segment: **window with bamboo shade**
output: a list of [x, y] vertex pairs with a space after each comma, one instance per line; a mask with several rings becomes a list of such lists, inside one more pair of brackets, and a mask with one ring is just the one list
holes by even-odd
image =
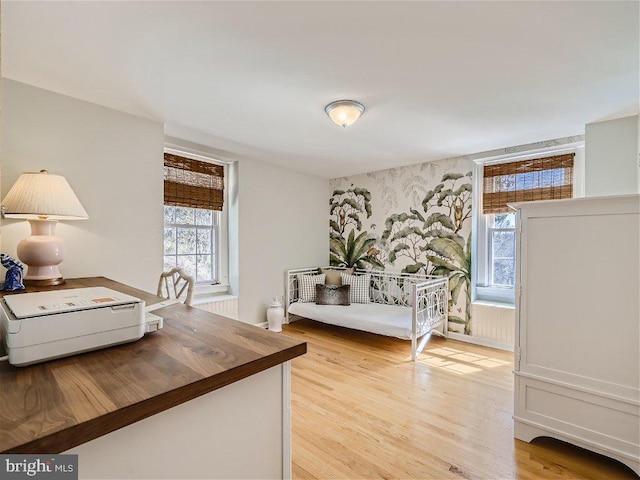
[[195, 278], [197, 283], [215, 284], [226, 278], [227, 254], [224, 239], [226, 228], [226, 217], [223, 213], [224, 201], [224, 166], [165, 152], [164, 159], [164, 272], [176, 267], [182, 268], [186, 274]]
[[491, 165], [485, 165], [483, 171], [483, 192], [482, 201], [484, 214], [504, 213], [509, 211], [508, 203], [544, 200], [572, 198], [573, 194], [573, 177], [574, 153], [566, 154], [534, 159]]
[[224, 167], [219, 165], [171, 154], [165, 152], [164, 157], [164, 204], [171, 206], [198, 208], [218, 211], [222, 211], [224, 199]]

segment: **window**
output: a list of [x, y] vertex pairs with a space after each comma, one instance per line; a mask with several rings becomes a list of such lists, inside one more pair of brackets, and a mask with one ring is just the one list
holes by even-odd
[[164, 205], [164, 272], [174, 267], [180, 267], [189, 275], [194, 277], [197, 282], [217, 283], [220, 276], [217, 270], [216, 253], [216, 242], [220, 220], [220, 212], [204, 209], [185, 207], [179, 207]]
[[489, 256], [489, 277], [491, 286], [508, 287], [513, 287], [515, 283], [515, 213], [490, 214], [488, 220], [489, 226], [488, 230]]
[[516, 258], [516, 214], [508, 207], [509, 203], [569, 198], [573, 197], [573, 169], [575, 152], [536, 158], [530, 158], [523, 160], [486, 164], [476, 170], [479, 175], [477, 185], [481, 191], [478, 200], [483, 207], [477, 211], [477, 244], [476, 297], [481, 300], [504, 302], [513, 302], [513, 289], [516, 282], [515, 272]]
[[164, 267], [165, 271], [177, 266], [181, 268], [189, 275], [194, 277], [197, 283], [219, 283], [224, 276], [221, 249], [224, 237], [223, 231], [226, 217], [224, 213], [224, 166], [169, 153], [165, 153], [164, 160]]

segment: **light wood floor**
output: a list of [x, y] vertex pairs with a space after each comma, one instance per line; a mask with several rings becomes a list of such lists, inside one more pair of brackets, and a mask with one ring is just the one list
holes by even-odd
[[551, 439], [541, 439], [529, 444], [513, 439], [513, 394], [512, 353], [433, 337], [416, 363], [410, 361], [410, 342], [330, 326], [304, 319], [284, 326], [284, 334], [308, 341], [308, 353], [292, 361], [293, 479], [331, 478], [336, 479], [373, 479], [377, 478], [416, 479], [638, 479], [630, 469], [612, 460]]

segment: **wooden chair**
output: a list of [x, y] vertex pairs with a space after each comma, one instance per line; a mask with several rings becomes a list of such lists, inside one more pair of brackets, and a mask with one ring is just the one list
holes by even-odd
[[192, 301], [193, 291], [195, 282], [193, 277], [189, 276], [180, 268], [175, 267], [166, 272], [163, 272], [160, 277], [157, 290], [157, 295], [169, 299], [176, 299], [180, 300], [186, 289], [186, 298], [184, 302], [187, 305], [191, 305]]

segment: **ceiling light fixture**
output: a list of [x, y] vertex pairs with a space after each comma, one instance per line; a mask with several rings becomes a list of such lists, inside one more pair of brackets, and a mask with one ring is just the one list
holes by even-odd
[[329, 103], [325, 108], [325, 111], [330, 118], [338, 125], [344, 127], [351, 125], [356, 122], [365, 110], [365, 106], [356, 101], [350, 100], [340, 100]]

